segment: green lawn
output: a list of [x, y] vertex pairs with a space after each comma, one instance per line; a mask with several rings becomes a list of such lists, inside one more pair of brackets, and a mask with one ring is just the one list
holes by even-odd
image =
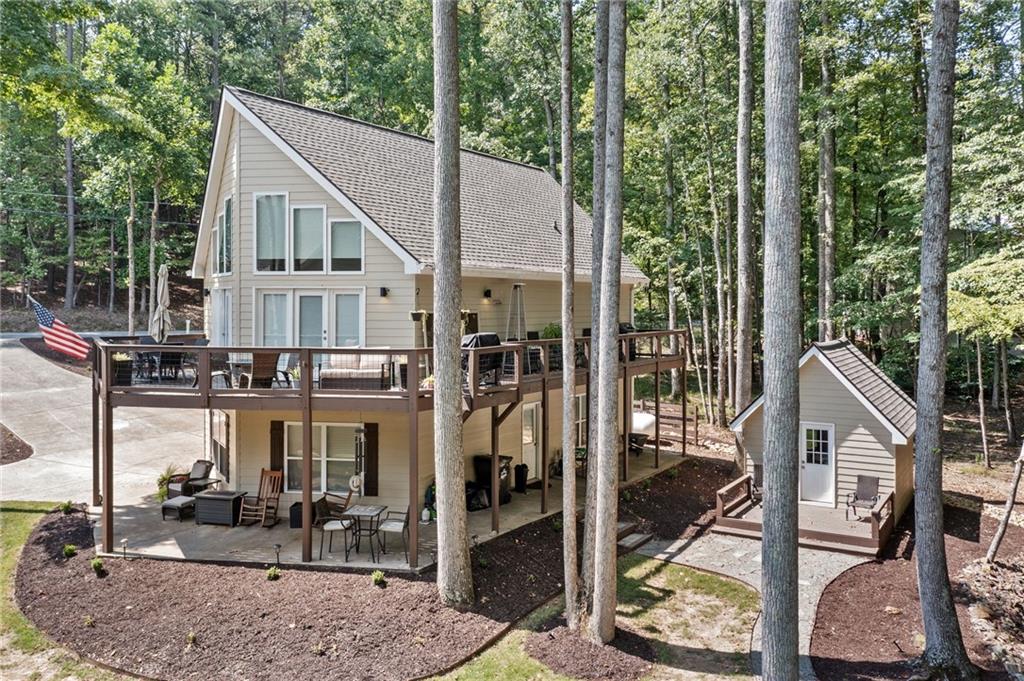
[[0, 677], [4, 676], [4, 668], [15, 668], [22, 673], [31, 670], [30, 679], [61, 679], [71, 677], [92, 681], [111, 681], [120, 677], [77, 660], [50, 640], [30, 623], [15, 606], [13, 597], [15, 572], [19, 555], [32, 529], [45, 513], [55, 508], [54, 502], [27, 502], [5, 501], [0, 506], [0, 534], [2, 549], [0, 556], [0, 635], [5, 641], [4, 652], [0, 659]]

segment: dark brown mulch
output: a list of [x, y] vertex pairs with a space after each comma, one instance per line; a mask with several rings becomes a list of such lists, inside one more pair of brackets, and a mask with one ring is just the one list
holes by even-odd
[[4, 465], [25, 459], [29, 457], [33, 454], [33, 448], [18, 436], [1, 423], [0, 426], [0, 465]]
[[597, 681], [631, 681], [641, 678], [649, 672], [657, 655], [647, 639], [631, 631], [619, 628], [611, 644], [604, 646], [596, 645], [569, 631], [562, 619], [550, 621], [543, 629], [530, 635], [523, 646], [528, 654], [555, 672], [572, 678]]
[[[79, 360], [63, 353], [58, 352], [48, 347], [42, 338], [20, 338], [21, 344], [36, 354], [74, 373], [85, 376], [91, 376], [92, 359], [94, 350], [90, 349], [89, 353], [85, 359]], [[92, 339], [86, 338], [84, 339], [92, 345]]]
[[[903, 517], [880, 560], [860, 565], [842, 574], [826, 588], [819, 603], [811, 644], [811, 656], [819, 678], [856, 681], [907, 680], [915, 674], [909, 662], [922, 652], [923, 634], [917, 585], [912, 508]], [[949, 573], [954, 582], [966, 564], [984, 555], [997, 524], [994, 519], [980, 515], [977, 498], [946, 494], [948, 501], [944, 511], [946, 544]], [[990, 680], [1009, 678], [1001, 664], [993, 659], [989, 651], [971, 625], [964, 591], [957, 585], [954, 591], [964, 641], [972, 660], [984, 670], [983, 679]], [[1012, 555], [1024, 549], [1024, 529], [1010, 526], [1001, 549], [1002, 555]]]

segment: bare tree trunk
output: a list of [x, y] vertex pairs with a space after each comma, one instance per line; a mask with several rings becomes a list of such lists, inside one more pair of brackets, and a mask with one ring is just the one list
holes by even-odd
[[739, 0], [739, 98], [737, 120], [737, 159], [736, 163], [737, 191], [737, 272], [738, 279], [737, 308], [736, 406], [739, 410], [750, 403], [752, 388], [753, 334], [752, 326], [754, 302], [755, 272], [753, 248], [753, 208], [751, 184], [751, 132], [753, 101], [753, 26], [751, 0]]
[[[73, 150], [73, 142], [70, 136], [64, 139], [66, 198], [67, 250], [67, 258], [65, 284], [64, 309], [70, 309], [74, 308], [75, 272], [75, 243], [76, 235]], [[74, 36], [73, 26], [69, 21], [65, 26], [65, 47], [67, 63], [71, 65], [74, 59], [74, 52], [73, 48]]]
[[1012, 515], [1017, 493], [1024, 468], [1024, 446], [1022, 446], [1020, 454], [1016, 461], [1006, 504], [1005, 503], [1004, 514], [996, 531], [986, 555], [986, 561], [990, 563], [995, 561], [996, 556], [1002, 540], [1004, 536], [1010, 519]]
[[109, 272], [108, 312], [112, 314], [114, 312], [116, 281], [116, 272], [115, 250], [116, 248], [114, 222], [112, 220], [110, 226], [109, 241], [110, 249]]
[[706, 376], [707, 396], [708, 406], [706, 410], [706, 417], [709, 422], [715, 417], [714, 402], [711, 395], [713, 382], [712, 365], [711, 323], [704, 269], [704, 265], [700, 235], [698, 233], [696, 241], [700, 274], [702, 325], [702, 334]]
[[730, 196], [726, 198], [725, 250], [725, 329], [727, 348], [727, 367], [726, 375], [728, 383], [728, 402], [734, 411], [737, 407], [735, 397], [735, 363], [733, 297], [733, 253], [732, 238], [733, 222]]
[[562, 296], [561, 306], [562, 340], [562, 457], [563, 558], [565, 599], [565, 618], [570, 630], [578, 629], [581, 624], [577, 564], [577, 541], [575, 451], [576, 446], [575, 427], [576, 422], [575, 405], [575, 322], [574, 318], [575, 236], [574, 220], [573, 127], [572, 49], [573, 29], [572, 0], [560, 0], [561, 28], [561, 141], [562, 163]]
[[[834, 335], [832, 309], [835, 299], [834, 283], [835, 275], [835, 224], [836, 216], [835, 151], [835, 113], [832, 101], [833, 90], [832, 79], [832, 51], [826, 47], [821, 56], [820, 63], [822, 108], [819, 113], [818, 227], [819, 231], [818, 248], [818, 336], [821, 341], [833, 340]], [[826, 8], [822, 16], [822, 32], [825, 38], [829, 37], [830, 17]]]
[[1007, 354], [1007, 341], [1004, 339], [999, 342], [999, 349], [1001, 369], [1001, 377], [1003, 396], [1003, 405], [1007, 427], [1007, 442], [1010, 447], [1015, 446], [1018, 436], [1012, 406], [1009, 384], [1009, 374]]
[[977, 671], [970, 662], [964, 647], [950, 587], [944, 540], [942, 475], [942, 432], [946, 369], [947, 309], [947, 265], [951, 175], [956, 41], [959, 10], [958, 0], [935, 0], [932, 30], [932, 58], [928, 84], [926, 178], [922, 223], [921, 261], [920, 336], [915, 444], [915, 532], [918, 584], [925, 634], [924, 664], [929, 667], [933, 678], [977, 679]]
[[978, 396], [979, 418], [983, 457], [983, 462], [986, 468], [991, 468], [990, 454], [987, 439], [986, 411], [985, 398], [985, 385], [984, 381], [982, 349], [979, 335], [975, 337], [976, 360], [976, 364], [978, 376]]
[[[704, 412], [705, 421], [710, 421], [710, 416], [709, 405], [710, 399], [705, 397], [698, 350], [689, 302], [684, 291], [684, 305], [686, 312], [690, 342], [692, 347], [692, 365], [696, 375], [701, 406]], [[685, 397], [683, 403], [685, 406]], [[685, 412], [683, 415], [685, 421]]]
[[623, 206], [622, 200], [626, 35], [625, 2], [612, 2], [609, 6], [608, 37], [606, 155], [605, 162], [605, 217], [601, 291], [602, 307], [599, 331], [600, 351], [598, 378], [598, 490], [596, 506], [593, 608], [588, 627], [589, 638], [594, 642], [607, 643], [614, 637], [617, 599], [616, 587], [618, 475], [619, 444], [618, 429], [618, 384], [619, 366], [618, 311], [620, 292]]
[[[437, 584], [441, 599], [446, 605], [469, 606], [474, 599], [468, 538], [464, 483], [465, 468], [463, 451], [461, 350], [460, 345], [461, 307], [460, 144], [458, 24], [458, 0], [433, 0], [434, 88], [434, 192], [434, 376], [434, 443], [438, 514], [437, 535]], [[498, 504], [497, 489], [491, 502]]]
[[126, 244], [128, 255], [128, 335], [134, 335], [135, 331], [135, 273], [134, 228], [136, 220], [136, 196], [132, 174], [130, 170], [127, 177], [129, 193], [129, 215], [126, 225]]
[[[598, 331], [601, 315], [601, 297], [603, 252], [607, 101], [607, 76], [609, 4], [607, 0], [598, 0], [596, 5], [595, 28], [594, 77], [593, 167], [592, 190], [592, 262], [591, 307], [591, 344], [590, 348], [587, 437], [588, 461], [596, 461], [596, 448], [598, 440], [598, 377], [600, 341]], [[597, 483], [597, 465], [588, 465], [585, 505], [584, 538], [580, 599], [587, 614], [592, 613], [593, 605]]]
[[149, 292], [147, 314], [152, 315], [156, 305], [156, 252], [157, 226], [159, 214], [160, 188], [162, 177], [161, 172], [158, 170], [156, 179], [153, 186], [153, 204], [151, 214], [149, 240]]
[[546, 132], [548, 151], [548, 171], [553, 177], [557, 179], [557, 152], [555, 144], [555, 127], [553, 106], [549, 97], [543, 96], [543, 102], [546, 124]]
[[[666, 130], [663, 136], [663, 159], [665, 178], [664, 200], [665, 208], [665, 238], [667, 242], [666, 270], [667, 298], [667, 329], [676, 329], [678, 323], [677, 319], [678, 305], [674, 268], [675, 238], [674, 207], [675, 185], [671, 134]], [[680, 369], [671, 369], [670, 399], [676, 399], [683, 390]], [[667, 76], [661, 76], [663, 115], [667, 116], [671, 108], [670, 86]], [[670, 340], [670, 352], [674, 355], [679, 354], [678, 337], [673, 336]], [[664, 0], [659, 1], [659, 12], [664, 12]]]
[[765, 141], [764, 356], [764, 478], [762, 562], [762, 591], [764, 675], [767, 679], [798, 679], [798, 570], [797, 566], [799, 413], [798, 367], [801, 329], [800, 268], [799, 143], [799, 4], [795, 2], [773, 2], [765, 5]]
[[999, 409], [1001, 405], [1000, 402], [1000, 391], [1001, 387], [1000, 372], [999, 343], [997, 342], [993, 344], [993, 365], [991, 391], [991, 396], [990, 403], [993, 409]]

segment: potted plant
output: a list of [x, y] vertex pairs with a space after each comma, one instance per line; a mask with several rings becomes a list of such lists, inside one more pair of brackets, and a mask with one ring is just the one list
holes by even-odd
[[424, 378], [420, 385], [420, 389], [434, 389], [435, 379], [433, 373]]
[[112, 355], [110, 364], [111, 370], [112, 385], [130, 386], [132, 382], [132, 375], [133, 363], [131, 358], [127, 353], [119, 352]]
[[[550, 371], [554, 372], [558, 372], [562, 370], [561, 344], [552, 344], [548, 346], [548, 366]], [[541, 339], [550, 340], [561, 339], [562, 335], [562, 328], [559, 323], [553, 322], [546, 325], [542, 330], [540, 334]]]

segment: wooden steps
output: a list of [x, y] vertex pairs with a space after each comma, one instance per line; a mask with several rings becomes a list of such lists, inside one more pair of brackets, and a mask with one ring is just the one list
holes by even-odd
[[619, 521], [618, 525], [617, 540], [617, 552], [619, 556], [630, 553], [647, 543], [654, 537], [650, 534], [637, 532], [637, 523]]

